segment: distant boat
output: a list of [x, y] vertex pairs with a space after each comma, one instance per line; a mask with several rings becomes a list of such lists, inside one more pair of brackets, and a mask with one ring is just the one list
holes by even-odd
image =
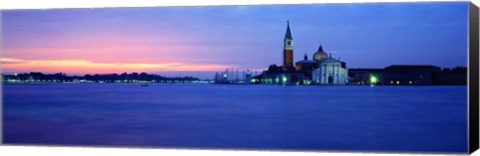
[[147, 83], [143, 83], [139, 86], [146, 87], [150, 85]]

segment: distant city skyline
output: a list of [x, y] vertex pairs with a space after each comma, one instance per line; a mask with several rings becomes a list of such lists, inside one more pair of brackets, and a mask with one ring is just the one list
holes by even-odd
[[306, 53], [310, 59], [321, 43], [326, 53], [332, 53], [334, 57], [348, 62], [347, 68], [381, 68], [394, 64], [433, 65], [443, 67], [467, 66], [468, 20], [468, 2], [431, 2], [427, 3], [391, 3], [345, 4], [290, 5], [232, 6], [188, 7], [65, 9], [39, 10], [2, 10], [2, 73], [27, 72], [32, 71], [50, 73], [62, 72], [72, 75], [103, 73], [143, 72], [163, 74], [167, 76], [194, 76], [202, 78], [213, 78], [212, 73], [226, 70], [224, 68], [264, 70], [271, 64], [282, 65], [283, 38], [285, 34], [286, 21], [289, 19], [294, 43], [294, 61], [300, 61]]

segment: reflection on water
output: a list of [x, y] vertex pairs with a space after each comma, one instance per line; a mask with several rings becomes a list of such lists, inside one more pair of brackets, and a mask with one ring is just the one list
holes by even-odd
[[66, 84], [20, 85], [4, 84], [4, 142], [8, 144], [74, 145], [89, 146], [106, 146], [199, 148], [261, 149], [300, 150], [397, 151], [418, 152], [467, 152], [467, 90], [465, 86], [398, 87], [386, 86], [280, 86], [234, 85], [180, 84], [152, 84], [148, 88], [133, 84]]

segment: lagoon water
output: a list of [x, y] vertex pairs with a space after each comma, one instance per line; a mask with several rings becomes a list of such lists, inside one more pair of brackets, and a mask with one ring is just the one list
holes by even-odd
[[187, 84], [152, 84], [146, 88], [136, 84], [86, 84], [3, 84], [3, 138], [5, 144], [96, 146], [135, 147], [223, 149], [282, 150], [372, 151], [417, 152], [446, 152], [467, 153], [467, 86], [424, 86], [418, 87], [404, 86], [400, 87], [390, 86], [288, 86]]

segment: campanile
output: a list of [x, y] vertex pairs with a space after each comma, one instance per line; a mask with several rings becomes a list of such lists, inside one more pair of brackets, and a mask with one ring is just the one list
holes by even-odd
[[284, 42], [283, 59], [283, 70], [290, 70], [294, 69], [293, 66], [293, 41], [289, 25], [289, 21], [287, 21], [287, 28], [286, 33], [284, 38]]

